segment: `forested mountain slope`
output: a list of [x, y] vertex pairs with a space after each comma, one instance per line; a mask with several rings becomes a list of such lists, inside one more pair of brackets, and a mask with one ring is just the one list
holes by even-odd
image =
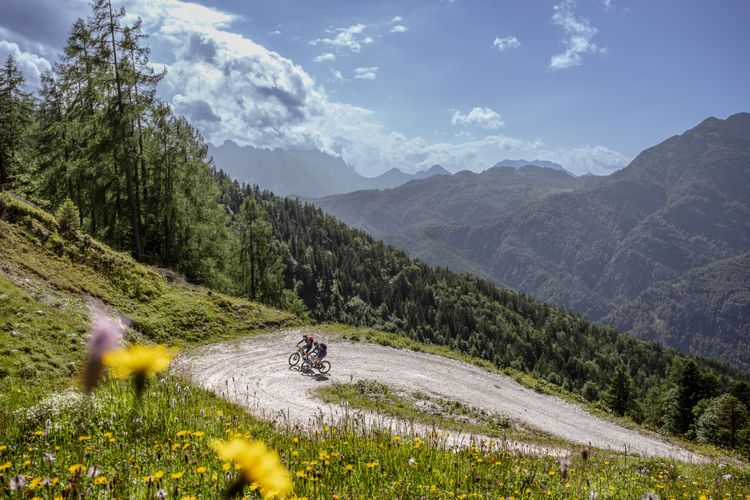
[[529, 165], [518, 169], [511, 166], [494, 167], [480, 173], [463, 171], [450, 176], [436, 176], [421, 180], [415, 180], [397, 188], [381, 191], [369, 190], [331, 196], [315, 200], [314, 204], [349, 224], [366, 231], [377, 237], [397, 240], [408, 234], [413, 228], [427, 224], [470, 223], [492, 219], [518, 209], [526, 203], [537, 200], [550, 193], [570, 190], [586, 181], [561, 171]]
[[[684, 356], [653, 343], [637, 340], [610, 327], [594, 325], [583, 317], [541, 303], [523, 295], [502, 289], [483, 279], [425, 265], [359, 231], [348, 227], [315, 207], [253, 188], [243, 187], [219, 174], [224, 201], [231, 210], [237, 210], [243, 199], [249, 198], [266, 210], [283, 264], [285, 285], [296, 291], [315, 319], [375, 327], [404, 334], [417, 339], [447, 345], [498, 364], [528, 371], [592, 400], [604, 399], [619, 364], [626, 363], [628, 376], [633, 378], [631, 410], [637, 419], [644, 418], [656, 426], [662, 426], [662, 398], [686, 360]], [[722, 373], [740, 373], [713, 362], [701, 360]], [[640, 407], [649, 397], [654, 398], [648, 405]]]
[[[747, 347], [750, 334], [750, 293], [748, 289], [748, 259], [744, 256], [750, 248], [750, 114], [740, 113], [723, 120], [709, 118], [693, 129], [642, 152], [629, 166], [607, 177], [593, 180], [570, 192], [552, 194], [487, 221], [442, 223], [413, 228], [407, 234], [377, 233], [418, 257], [459, 270], [471, 270], [506, 286], [587, 315], [591, 320], [607, 322], [641, 337], [660, 340], [671, 346], [726, 360], [747, 369], [750, 365], [750, 351]], [[390, 213], [403, 213], [403, 219], [409, 219], [408, 202], [397, 205], [391, 196], [387, 211], [378, 208], [384, 192], [370, 201], [368, 220], [386, 219]], [[321, 204], [333, 213], [346, 218], [342, 205]], [[484, 200], [474, 201], [474, 206], [482, 206]]]

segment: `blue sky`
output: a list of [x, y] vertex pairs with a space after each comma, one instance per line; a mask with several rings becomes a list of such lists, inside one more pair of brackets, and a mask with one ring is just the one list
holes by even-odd
[[[750, 1], [628, 0], [479, 1], [308, 1], [274, 0], [238, 1], [124, 0], [129, 13], [142, 17], [152, 45], [152, 63], [169, 70], [159, 94], [217, 145], [226, 139], [262, 147], [315, 147], [343, 157], [367, 176], [395, 166], [411, 172], [439, 162], [451, 170], [486, 168], [505, 158], [549, 159], [577, 173], [607, 173], [628, 163], [639, 151], [693, 126], [708, 116], [721, 117], [750, 109], [749, 29]], [[60, 52], [73, 19], [88, 12], [85, 0], [4, 0], [0, 5], [0, 57], [13, 52], [32, 85]]]

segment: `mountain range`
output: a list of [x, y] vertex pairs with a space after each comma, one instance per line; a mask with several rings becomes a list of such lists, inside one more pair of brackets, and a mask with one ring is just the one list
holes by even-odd
[[530, 161], [522, 159], [517, 160], [505, 159], [495, 164], [494, 167], [510, 167], [518, 169], [528, 165], [530, 165], [562, 171], [572, 175], [572, 173], [559, 164], [554, 162], [543, 160], [537, 160]]
[[213, 159], [215, 166], [240, 182], [258, 185], [279, 195], [296, 196], [307, 198], [313, 198], [365, 189], [381, 189], [397, 187], [412, 180], [425, 178], [437, 175], [452, 175], [449, 171], [438, 165], [434, 165], [429, 169], [410, 174], [394, 168], [376, 177], [369, 178], [361, 175], [351, 166], [341, 159], [315, 149], [304, 150], [261, 149], [250, 146], [240, 146], [231, 141], [225, 141], [220, 147], [209, 146], [209, 154]]
[[514, 172], [498, 167], [481, 174], [459, 173], [451, 177], [415, 181], [392, 190], [359, 192], [320, 199], [315, 203], [326, 211], [389, 242], [430, 263], [479, 274], [502, 285], [587, 315], [595, 321], [610, 323], [639, 337], [653, 339], [683, 350], [722, 359], [745, 369], [750, 368], [750, 169], [750, 113], [738, 113], [724, 120], [709, 118], [692, 129], [643, 151], [625, 168], [606, 177], [576, 178], [555, 170], [526, 167]]

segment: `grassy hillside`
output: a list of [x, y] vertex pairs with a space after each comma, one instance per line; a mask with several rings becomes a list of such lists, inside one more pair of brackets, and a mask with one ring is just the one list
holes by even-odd
[[[173, 275], [152, 271], [94, 241], [60, 236], [55, 219], [6, 192], [0, 195], [0, 367], [0, 496], [39, 498], [76, 497], [104, 498], [121, 497], [217, 498], [237, 479], [236, 467], [217, 458], [210, 445], [215, 438], [242, 437], [265, 441], [278, 455], [294, 481], [290, 498], [350, 498], [377, 497], [478, 498], [508, 496], [531, 498], [588, 496], [593, 491], [601, 498], [638, 497], [650, 491], [668, 495], [740, 495], [750, 487], [748, 472], [732, 466], [674, 464], [669, 461], [620, 457], [597, 451], [559, 463], [555, 458], [523, 456], [479, 446], [450, 454], [432, 445], [440, 441], [384, 432], [363, 436], [352, 421], [332, 427], [322, 424], [306, 431], [273, 426], [260, 422], [241, 409], [169, 375], [150, 382], [139, 404], [129, 382], [107, 379], [91, 398], [70, 389], [80, 368], [90, 317], [88, 301], [95, 299], [98, 306], [121, 311], [131, 316], [135, 329], [130, 331], [130, 341], [163, 341], [184, 346], [254, 333], [261, 329], [296, 324], [290, 315], [182, 283]], [[255, 486], [244, 489], [251, 499], [260, 497]]]
[[[83, 340], [89, 326], [90, 307], [112, 308], [130, 319], [137, 336], [149, 341], [185, 345], [246, 335], [258, 330], [295, 324], [297, 320], [289, 314], [182, 282], [176, 274], [166, 271], [161, 274], [155, 270], [139, 265], [130, 257], [82, 235], [66, 238], [58, 232], [55, 218], [8, 192], [0, 194], [0, 292], [5, 300], [1, 301], [2, 319], [0, 362], [6, 383], [22, 383], [30, 378], [40, 383], [71, 372], [73, 364], [80, 359]], [[56, 349], [61, 341], [67, 347], [63, 350]]]

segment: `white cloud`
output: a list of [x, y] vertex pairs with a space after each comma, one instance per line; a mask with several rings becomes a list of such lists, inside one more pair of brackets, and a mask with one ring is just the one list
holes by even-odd
[[500, 115], [492, 109], [485, 107], [475, 107], [468, 112], [470, 113], [464, 114], [457, 110], [453, 114], [451, 121], [452, 125], [472, 125], [487, 129], [497, 129], [503, 127], [504, 123]]
[[497, 49], [502, 52], [508, 50], [512, 49], [519, 48], [521, 45], [520, 41], [514, 36], [507, 36], [502, 38], [496, 37], [493, 43], [493, 47]]
[[30, 52], [22, 51], [18, 44], [4, 40], [0, 40], [0, 65], [4, 65], [8, 57], [11, 56], [15, 59], [17, 67], [21, 72], [25, 80], [25, 87], [28, 89], [35, 89], [40, 85], [42, 73], [51, 69], [52, 65], [47, 59]]
[[[451, 170], [482, 170], [504, 158], [544, 158], [559, 162], [571, 171], [605, 173], [625, 164], [626, 157], [601, 145], [549, 151], [539, 139], [529, 141], [503, 135], [493, 135], [473, 140], [466, 133], [437, 143], [387, 130], [371, 110], [333, 100], [300, 65], [231, 30], [231, 25], [239, 18], [226, 12], [182, 0], [125, 0], [130, 19], [140, 16], [152, 47], [152, 66], [169, 70], [158, 90], [160, 97], [195, 124], [209, 141], [219, 145], [226, 139], [258, 147], [313, 148], [341, 157], [366, 175], [376, 175], [395, 166], [414, 172], [438, 163]], [[23, 67], [28, 79], [48, 68], [49, 62], [59, 50], [58, 45], [32, 46], [33, 39], [27, 39], [18, 49], [17, 38], [6, 38], [3, 48], [37, 69]], [[467, 114], [458, 113], [457, 119], [480, 125], [479, 116], [485, 116], [485, 123], [502, 124], [499, 115], [492, 121], [492, 110], [476, 107]], [[329, 67], [331, 83], [346, 81], [341, 71]], [[87, 0], [60, 0], [67, 5], [79, 5], [85, 16]], [[26, 0], [27, 10], [45, 10], [37, 0]], [[361, 38], [366, 38], [364, 27], [349, 31]], [[53, 15], [59, 18], [70, 13], [63, 9]], [[0, 26], [0, 41], [5, 37]]]
[[333, 53], [328, 53], [324, 52], [317, 56], [312, 60], [315, 62], [321, 62], [334, 61], [336, 57]]
[[402, 25], [396, 25], [392, 27], [390, 31], [392, 33], [403, 33], [409, 30], [408, 29], [406, 26]]
[[575, 4], [574, 0], [565, 0], [554, 6], [553, 24], [563, 27], [566, 37], [565, 41], [566, 49], [563, 53], [553, 55], [550, 60], [549, 69], [558, 70], [581, 65], [583, 60], [582, 55], [589, 54], [606, 53], [606, 48], [599, 47], [591, 40], [599, 30], [589, 24], [588, 20], [576, 17], [574, 11]]
[[585, 146], [571, 149], [560, 149], [553, 151], [546, 152], [547, 156], [554, 161], [561, 164], [567, 169], [572, 172], [579, 175], [590, 173], [598, 175], [606, 175], [627, 165], [631, 159], [604, 146]]
[[281, 35], [282, 32], [281, 31], [277, 29], [269, 33], [271, 35], [276, 36]]
[[359, 67], [354, 70], [354, 79], [371, 80], [375, 80], [377, 75], [378, 67], [374, 66], [372, 67]]
[[404, 20], [403, 19], [401, 16], [396, 16], [391, 19], [390, 23], [399, 23]]
[[309, 41], [310, 45], [327, 45], [344, 52], [352, 52], [356, 53], [360, 52], [363, 46], [370, 44], [374, 42], [373, 38], [365, 34], [365, 25], [360, 23], [344, 28], [333, 29], [326, 31], [330, 34], [335, 34], [334, 38], [320, 38]]
[[331, 68], [330, 70], [332, 74], [332, 81], [341, 82], [347, 81], [346, 80], [343, 76], [342, 71]]

